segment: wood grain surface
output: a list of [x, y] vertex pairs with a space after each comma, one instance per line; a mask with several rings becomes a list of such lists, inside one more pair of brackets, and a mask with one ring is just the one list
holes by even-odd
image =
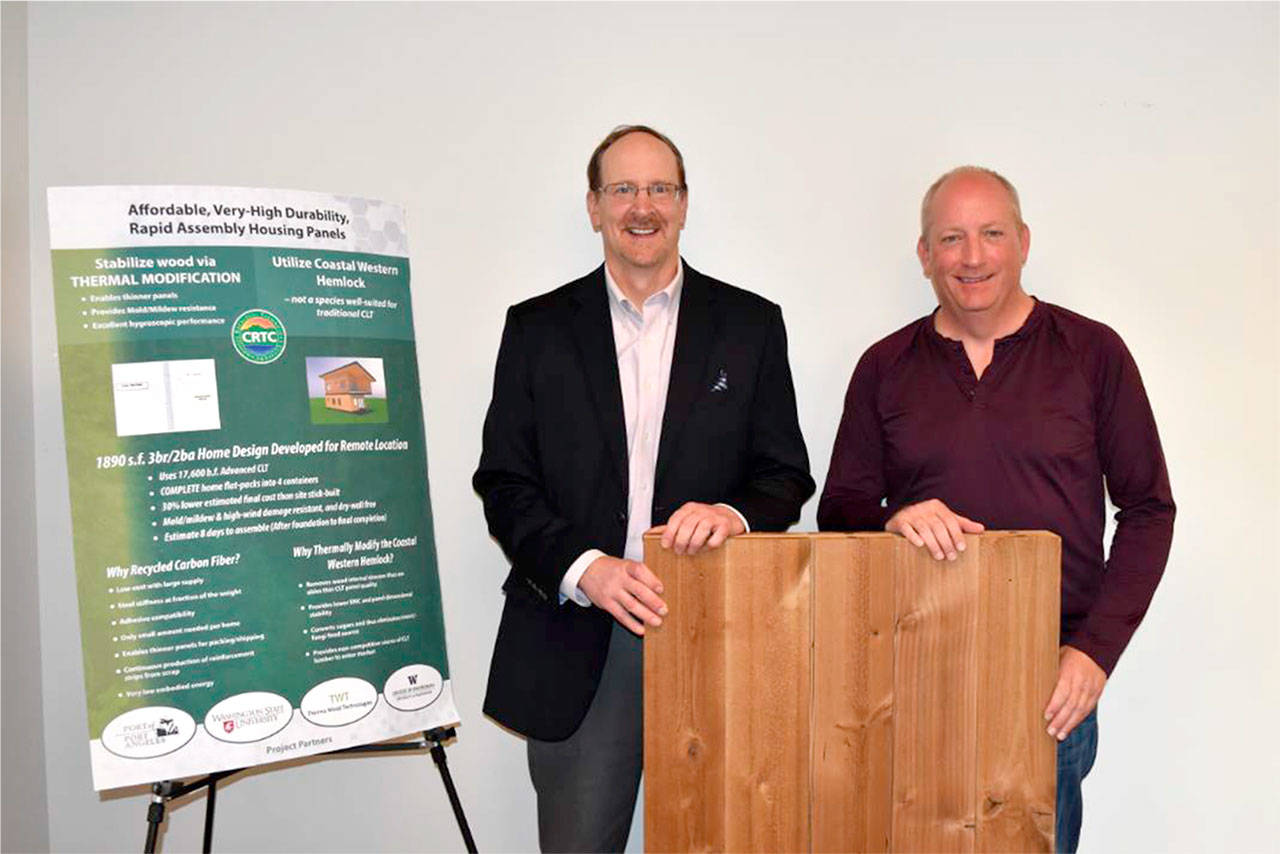
[[843, 535], [813, 536], [814, 591], [814, 668], [812, 850], [818, 852], [889, 851], [891, 820], [894, 600], [893, 575], [882, 568], [892, 566], [895, 552], [892, 536], [856, 539]]
[[[810, 545], [807, 538], [740, 538], [727, 542], [729, 564], [725, 582], [728, 619], [726, 625], [726, 723], [727, 737], [725, 834], [728, 851], [803, 851], [809, 847], [808, 817], [810, 800], [808, 751], [796, 747], [810, 743], [811, 633]], [[751, 567], [749, 575], [736, 571], [744, 567]]]
[[973, 852], [976, 821], [973, 798], [977, 699], [977, 640], [978, 545], [973, 541], [957, 561], [936, 561], [923, 549], [899, 548], [892, 566], [895, 594], [895, 688], [892, 846], [896, 851]]
[[941, 563], [889, 534], [806, 534], [752, 535], [731, 539], [722, 549], [692, 558], [677, 557], [646, 538], [646, 562], [664, 581], [671, 614], [645, 641], [645, 842], [647, 851], [893, 851], [948, 852], [1053, 850], [1055, 741], [1045, 733], [1041, 712], [1056, 679], [1060, 540], [1044, 532], [991, 532], [967, 538], [968, 549], [957, 561]]
[[726, 560], [731, 550], [726, 547], [691, 560], [656, 547], [656, 540], [646, 539], [646, 563], [663, 581], [670, 614], [661, 627], [647, 630], [644, 646], [644, 762], [646, 771], [645, 842], [647, 851], [726, 851], [725, 798], [727, 685], [726, 654], [727, 626], [725, 595]]
[[977, 850], [991, 852], [1053, 851], [1056, 781], [1056, 742], [1047, 733], [1042, 711], [1056, 683], [1058, 655], [1060, 541], [1055, 537], [997, 533], [981, 538], [978, 640], [978, 726], [976, 746]]

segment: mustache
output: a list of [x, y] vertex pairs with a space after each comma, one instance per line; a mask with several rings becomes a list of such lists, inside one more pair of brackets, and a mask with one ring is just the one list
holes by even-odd
[[627, 219], [623, 224], [623, 228], [636, 228], [647, 229], [651, 228], [656, 229], [661, 227], [662, 223], [662, 219], [651, 216], [646, 216], [644, 217], [635, 217]]

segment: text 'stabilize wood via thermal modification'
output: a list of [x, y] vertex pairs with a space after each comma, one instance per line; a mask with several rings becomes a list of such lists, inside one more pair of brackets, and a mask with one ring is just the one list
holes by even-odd
[[663, 581], [671, 615], [645, 638], [645, 844], [650, 852], [975, 852], [1053, 850], [1056, 741], [1046, 733], [1042, 712], [1056, 682], [1059, 620], [1060, 539], [1045, 532], [994, 532], [967, 537], [967, 550], [954, 562], [941, 562], [890, 534], [760, 534], [731, 539], [720, 549], [690, 558], [676, 556], [646, 537], [646, 562]]

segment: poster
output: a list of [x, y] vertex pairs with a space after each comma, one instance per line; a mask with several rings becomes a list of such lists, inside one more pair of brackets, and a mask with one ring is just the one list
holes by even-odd
[[412, 318], [406, 232], [400, 208], [374, 201], [312, 193], [234, 187], [52, 187], [48, 192], [53, 278], [93, 780], [98, 790], [290, 759], [454, 724], [458, 719], [450, 687], [427, 479], [427, 465]]

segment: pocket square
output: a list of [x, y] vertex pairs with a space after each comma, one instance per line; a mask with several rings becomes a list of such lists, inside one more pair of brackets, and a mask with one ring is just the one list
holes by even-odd
[[728, 378], [726, 370], [723, 367], [718, 370], [717, 376], [710, 388], [711, 393], [724, 392], [728, 390]]

